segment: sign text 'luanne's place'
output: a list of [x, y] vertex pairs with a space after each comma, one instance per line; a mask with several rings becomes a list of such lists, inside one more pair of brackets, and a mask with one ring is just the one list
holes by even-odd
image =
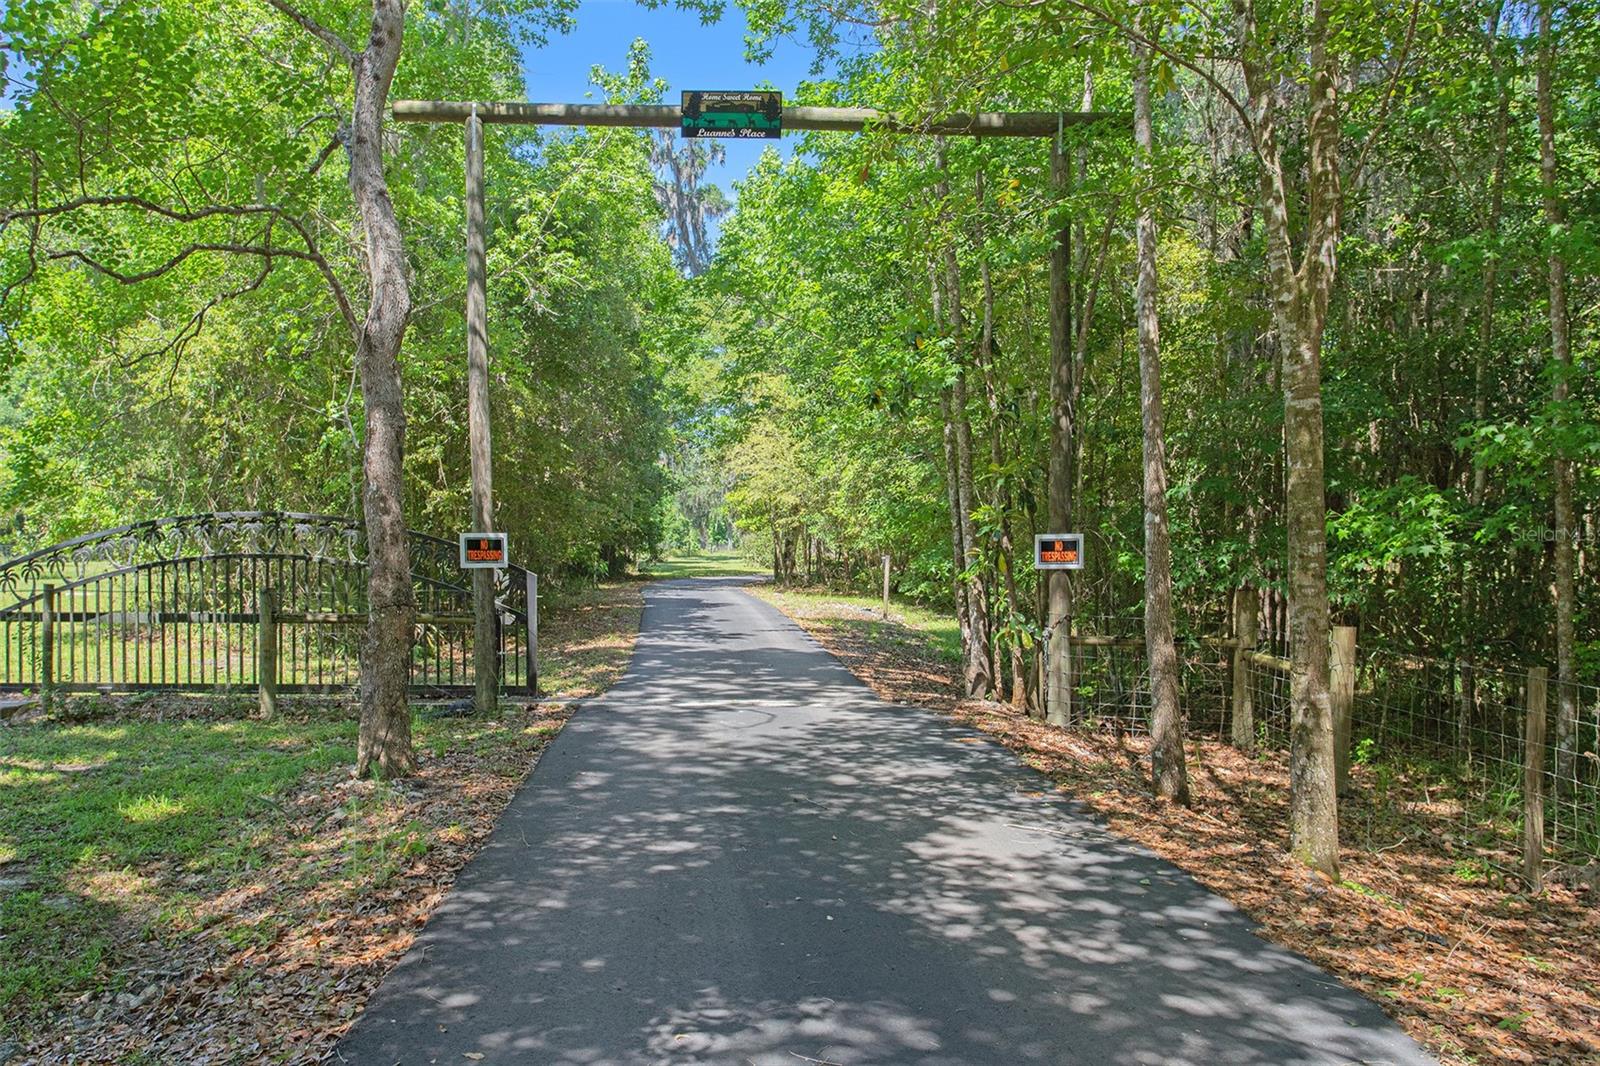
[[509, 560], [507, 537], [505, 533], [483, 532], [466, 532], [459, 535], [460, 566], [465, 569], [502, 568], [508, 565]]
[[1034, 564], [1036, 569], [1083, 569], [1083, 536], [1078, 533], [1060, 533], [1056, 534], [1039, 534], [1035, 536], [1035, 553]]
[[783, 109], [782, 93], [774, 91], [687, 91], [682, 92], [681, 111], [681, 131], [683, 137], [777, 138], [781, 136]]

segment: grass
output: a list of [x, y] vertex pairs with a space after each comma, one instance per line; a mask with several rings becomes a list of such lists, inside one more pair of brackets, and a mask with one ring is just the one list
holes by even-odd
[[355, 725], [349, 721], [192, 721], [131, 721], [63, 727], [49, 723], [6, 730], [6, 754], [0, 757], [0, 805], [7, 813], [0, 826], [0, 878], [19, 883], [0, 895], [0, 1015], [11, 1017], [82, 986], [95, 972], [111, 943], [111, 930], [121, 906], [150, 891], [149, 878], [137, 869], [153, 861], [167, 863], [181, 876], [223, 877], [249, 868], [265, 840], [260, 833], [240, 830], [306, 774], [353, 760]]
[[947, 613], [913, 604], [891, 600], [889, 621], [882, 618], [882, 598], [810, 587], [764, 587], [751, 590], [792, 616], [801, 616], [826, 629], [832, 629], [862, 639], [883, 650], [908, 654], [929, 653], [946, 664], [958, 665], [961, 660], [959, 627], [956, 619]]
[[[425, 794], [404, 781], [341, 791], [355, 756], [356, 716], [352, 701], [286, 698], [284, 713], [270, 723], [249, 716], [255, 700], [239, 693], [200, 698], [142, 695], [122, 698], [78, 697], [66, 702], [59, 717], [0, 727], [0, 1044], [36, 1036], [75, 996], [140, 990], [142, 968], [193, 955], [218, 942], [239, 953], [279, 950], [303, 927], [308, 900], [346, 928], [361, 928], [374, 890], [396, 891], [436, 849], [455, 856], [474, 846], [499, 807], [483, 805], [508, 795], [565, 718], [524, 712], [512, 702], [497, 718], [439, 717], [421, 708], [413, 717], [414, 743], [422, 763]], [[547, 612], [541, 650], [543, 690], [580, 695], [602, 691], [626, 670], [642, 609], [641, 583], [633, 580], [580, 591]]]
[[708, 576], [729, 576], [763, 574], [763, 569], [731, 550], [693, 555], [677, 555], [648, 563], [641, 571], [642, 576], [653, 578], [678, 578]]
[[[169, 1052], [190, 1038], [222, 1042], [227, 1053], [214, 1061], [321, 1061], [319, 1055], [295, 1054], [331, 1041], [409, 941], [463, 861], [473, 852], [541, 748], [559, 728], [565, 714], [508, 704], [495, 718], [444, 717], [419, 707], [411, 723], [422, 766], [418, 778], [394, 782], [352, 781], [347, 768], [354, 753], [353, 707], [338, 701], [304, 706], [270, 722], [228, 718], [226, 709], [195, 702], [190, 718], [175, 721], [117, 720], [79, 726], [44, 721], [10, 730], [0, 786], [8, 814], [3, 842], [13, 860], [0, 866], [0, 878], [26, 879], [25, 889], [6, 894], [0, 921], [0, 1046], [17, 1039], [33, 1061], [56, 1061], [67, 1046], [89, 1061], [184, 1061]], [[265, 1031], [284, 1054], [232, 1054]], [[164, 988], [156, 999], [135, 995], [153, 979]]]

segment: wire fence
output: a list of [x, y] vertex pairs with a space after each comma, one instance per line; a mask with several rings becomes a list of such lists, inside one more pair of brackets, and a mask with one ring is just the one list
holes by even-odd
[[[1600, 685], [1587, 680], [1564, 687], [1540, 670], [1404, 654], [1385, 649], [1358, 649], [1349, 732], [1351, 761], [1387, 780], [1399, 771], [1437, 783], [1464, 835], [1479, 850], [1513, 863], [1522, 836], [1529, 714], [1545, 722], [1545, 740], [1537, 762], [1543, 797], [1545, 839], [1552, 855], [1577, 861], [1600, 859]], [[1288, 748], [1292, 713], [1289, 661], [1271, 652], [1241, 647], [1232, 638], [1180, 638], [1182, 707], [1191, 736], [1248, 742], [1261, 749], [1281, 751]], [[1149, 732], [1150, 699], [1145, 651], [1139, 638], [1120, 635], [1071, 637], [1073, 698], [1070, 720], [1075, 727], [1135, 734]], [[1244, 738], [1235, 731], [1244, 722]]]

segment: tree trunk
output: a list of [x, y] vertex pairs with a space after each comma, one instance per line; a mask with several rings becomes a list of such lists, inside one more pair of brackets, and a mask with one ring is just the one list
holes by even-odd
[[1285, 337], [1284, 393], [1287, 452], [1286, 518], [1288, 529], [1290, 659], [1291, 663], [1290, 813], [1291, 852], [1309, 865], [1336, 877], [1338, 857], [1333, 721], [1329, 687], [1330, 616], [1326, 583], [1326, 545], [1322, 416], [1320, 384], [1320, 330], [1303, 321]]
[[[972, 432], [967, 406], [966, 363], [963, 341], [964, 328], [959, 267], [954, 244], [946, 240], [942, 252], [945, 268], [945, 315], [948, 334], [955, 342], [956, 373], [949, 394], [946, 426], [953, 426], [957, 513], [962, 553], [957, 562], [958, 572], [976, 568], [980, 571], [964, 581], [967, 589], [966, 603], [970, 637], [964, 647], [964, 689], [969, 696], [987, 697], [993, 690], [987, 588], [982, 573], [972, 514], [976, 498], [972, 465]], [[943, 138], [936, 143], [941, 178], [935, 189], [942, 204], [949, 205], [949, 185], [942, 175], [946, 168]]]
[[1137, 266], [1136, 295], [1143, 434], [1143, 468], [1145, 571], [1144, 623], [1151, 699], [1152, 779], [1155, 792], [1164, 799], [1187, 804], [1189, 799], [1184, 749], [1184, 728], [1179, 699], [1179, 669], [1174, 640], [1169, 532], [1167, 512], [1167, 487], [1160, 374], [1157, 259], [1157, 227], [1152, 202], [1153, 138], [1150, 91], [1150, 49], [1145, 45], [1134, 45], [1134, 131], [1141, 182], [1141, 207], [1137, 224]]
[[[1026, 712], [1028, 679], [1027, 659], [1020, 626], [1024, 616], [1015, 577], [1016, 555], [1015, 543], [1012, 535], [1011, 496], [1001, 487], [997, 478], [995, 493], [995, 508], [1000, 527], [1000, 541], [997, 551], [997, 569], [1002, 580], [1008, 616], [1011, 622], [1010, 650], [1010, 703], [1020, 712]], [[986, 389], [989, 399], [993, 437], [992, 460], [997, 471], [1004, 466], [1000, 401], [994, 379], [991, 343], [990, 362], [986, 364]], [[992, 320], [992, 290], [985, 265], [985, 310], [986, 332]], [[994, 663], [996, 691], [1000, 690], [998, 649]]]
[[361, 652], [361, 712], [356, 769], [358, 776], [402, 777], [415, 769], [407, 698], [413, 633], [414, 600], [403, 505], [403, 449], [406, 418], [398, 359], [410, 312], [403, 243], [383, 171], [382, 132], [386, 100], [402, 47], [404, 4], [395, 0], [374, 0], [368, 46], [353, 62], [355, 87], [348, 151], [352, 194], [361, 216], [371, 288], [369, 304], [358, 340], [356, 356], [365, 410], [363, 505], [368, 551], [368, 624]]
[[1266, 227], [1266, 253], [1273, 317], [1281, 349], [1286, 474], [1285, 483], [1291, 676], [1290, 843], [1294, 856], [1333, 879], [1338, 878], [1338, 830], [1333, 723], [1329, 689], [1330, 619], [1326, 577], [1326, 513], [1320, 357], [1323, 329], [1336, 270], [1342, 196], [1339, 149], [1340, 125], [1337, 66], [1329, 50], [1329, 15], [1321, 0], [1312, 0], [1306, 29], [1310, 75], [1307, 133], [1305, 246], [1297, 269], [1292, 241], [1287, 180], [1276, 127], [1281, 79], [1267, 67], [1273, 44], [1261, 40], [1253, 3], [1239, 5], [1242, 65], [1257, 155], [1261, 205]]
[[[1503, 205], [1509, 125], [1510, 85], [1504, 74], [1499, 48], [1500, 5], [1493, 6], [1487, 29], [1487, 46], [1498, 98], [1495, 126], [1494, 151], [1489, 183], [1490, 195], [1484, 233], [1488, 246], [1479, 319], [1479, 349], [1474, 371], [1473, 422], [1482, 427], [1488, 416], [1488, 369], [1494, 364], [1493, 333], [1498, 276], [1499, 253], [1497, 246]], [[1483, 578], [1476, 560], [1469, 554], [1460, 561], [1462, 618], [1457, 630], [1463, 653], [1460, 663], [1461, 683], [1458, 710], [1458, 748], [1470, 758], [1470, 736], [1476, 704], [1476, 673], [1471, 663], [1478, 650], [1476, 643], [1480, 629], [1480, 588]], [[1479, 453], [1473, 452], [1469, 502], [1475, 510], [1482, 507], [1486, 501], [1487, 469]]]
[[[1490, 200], [1485, 232], [1490, 248], [1484, 269], [1483, 292], [1479, 326], [1479, 355], [1474, 374], [1474, 420], [1480, 424], [1486, 420], [1488, 408], [1487, 371], [1493, 360], [1492, 344], [1499, 257], [1496, 247], [1503, 208], [1506, 156], [1509, 130], [1510, 82], [1503, 74], [1498, 35], [1500, 8], [1496, 5], [1491, 15], [1488, 32], [1488, 45], [1492, 69], [1497, 86], [1498, 100], [1495, 129], [1495, 147], [1490, 179]], [[1474, 507], [1482, 506], [1485, 496], [1487, 475], [1485, 465], [1474, 455], [1471, 500]], [[1468, 614], [1469, 625], [1475, 621], [1475, 614]]]
[[[958, 625], [964, 668], [969, 659], [972, 636], [969, 608], [969, 588], [960, 575], [967, 554], [960, 517], [960, 496], [950, 389], [946, 388], [940, 394], [941, 432], [952, 549], [952, 592]], [[932, 324], [936, 331], [943, 332], [943, 300], [937, 265], [931, 257], [927, 263]]]
[[[977, 213], [975, 227], [976, 246], [979, 258], [983, 305], [979, 349], [979, 357], [990, 420], [990, 457], [993, 469], [998, 472], [1005, 467], [1004, 427], [997, 375], [994, 336], [994, 288], [986, 248], [984, 217], [987, 206], [984, 174], [980, 169], [976, 177]], [[1025, 712], [1027, 704], [1027, 665], [1022, 641], [1015, 627], [1023, 616], [1015, 580], [1015, 549], [1011, 531], [1011, 496], [998, 475], [994, 485], [992, 502], [1000, 527], [996, 568], [1003, 583], [1007, 610], [1013, 626], [1010, 641], [1010, 701], [1017, 710]], [[994, 658], [995, 688], [998, 694], [1001, 688], [998, 639]]]
[[946, 389], [939, 398], [943, 422], [942, 437], [952, 545], [952, 588], [963, 656], [964, 677], [970, 678], [971, 672], [973, 633], [971, 621], [970, 586], [960, 575], [967, 555], [960, 515], [959, 479], [956, 454], [955, 431], [950, 390]]
[[965, 371], [958, 371], [950, 400], [954, 424], [961, 527], [964, 550], [962, 568], [978, 570], [967, 580], [969, 617], [971, 629], [971, 652], [965, 673], [967, 695], [987, 697], [993, 692], [995, 672], [992, 666], [987, 582], [981, 571], [983, 560], [978, 547], [973, 515], [976, 498], [972, 465], [972, 433], [966, 406], [967, 401]]
[[[1554, 466], [1554, 580], [1557, 668], [1557, 709], [1555, 735], [1556, 787], [1560, 793], [1570, 789], [1574, 780], [1576, 749], [1575, 625], [1576, 525], [1574, 509], [1574, 471], [1571, 459], [1563, 453], [1564, 443], [1558, 433]], [[1556, 155], [1553, 75], [1556, 47], [1553, 37], [1553, 0], [1542, 0], [1539, 9], [1540, 54], [1537, 81], [1537, 104], [1540, 140], [1540, 167], [1544, 217], [1549, 231], [1558, 242], [1565, 227], [1564, 209], [1558, 183], [1558, 163]], [[1566, 261], [1558, 245], [1548, 255], [1549, 316], [1554, 374], [1552, 401], [1557, 425], [1566, 425], [1572, 363], [1567, 305]]]

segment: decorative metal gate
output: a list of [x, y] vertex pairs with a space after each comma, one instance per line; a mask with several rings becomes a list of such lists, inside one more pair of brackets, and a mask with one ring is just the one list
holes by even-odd
[[[364, 531], [359, 523], [342, 517], [272, 512], [224, 512], [164, 518], [93, 533], [0, 564], [0, 690], [68, 691], [201, 690], [252, 687], [258, 683], [258, 642], [264, 592], [268, 606], [265, 621], [276, 633], [279, 692], [331, 692], [356, 686], [367, 613]], [[474, 683], [472, 586], [459, 566], [456, 543], [412, 531], [409, 540], [417, 613], [410, 682], [418, 693], [471, 693]], [[528, 607], [536, 586], [525, 568], [511, 566], [495, 573], [500, 685], [507, 694], [530, 693], [536, 683], [535, 640]]]

